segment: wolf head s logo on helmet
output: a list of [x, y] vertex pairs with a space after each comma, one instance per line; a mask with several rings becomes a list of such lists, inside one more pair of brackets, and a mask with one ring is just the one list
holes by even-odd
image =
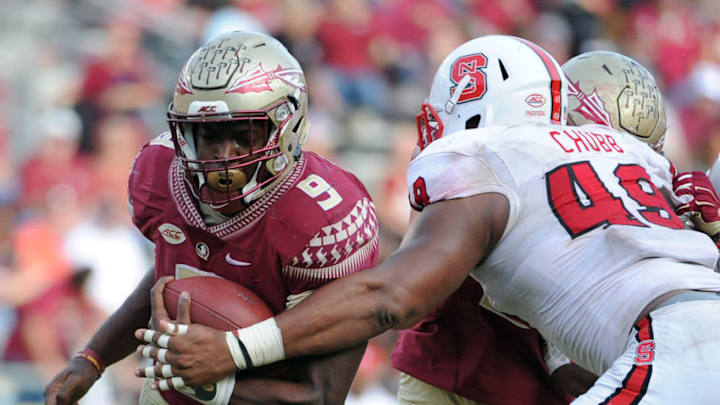
[[457, 90], [457, 86], [465, 75], [470, 75], [470, 81], [461, 92], [459, 97], [457, 103], [461, 103], [481, 98], [485, 94], [487, 86], [487, 77], [483, 71], [483, 68], [487, 67], [487, 58], [481, 53], [463, 56], [455, 60], [451, 67], [451, 79], [456, 85], [450, 89], [451, 93]]

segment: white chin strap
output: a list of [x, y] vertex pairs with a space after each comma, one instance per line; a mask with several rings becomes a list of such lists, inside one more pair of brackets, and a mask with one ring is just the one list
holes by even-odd
[[[258, 182], [257, 181], [257, 177], [259, 173], [260, 169], [264, 163], [263, 161], [259, 161], [257, 166], [252, 177], [248, 183], [241, 189], [243, 194], [249, 190], [257, 186]], [[249, 204], [260, 196], [262, 192], [262, 188], [258, 188], [258, 189], [247, 195], [243, 197], [245, 203]]]
[[447, 114], [451, 114], [458, 101], [466, 87], [467, 87], [471, 80], [471, 75], [465, 75], [460, 81], [456, 87], [450, 99], [445, 103], [444, 109]]
[[[256, 169], [253, 175], [250, 180], [242, 189], [242, 193], [246, 192], [257, 186], [258, 183], [257, 178], [261, 167], [267, 163], [266, 161], [259, 161]], [[262, 195], [264, 191], [264, 187], [262, 187], [249, 194], [243, 197], [243, 201], [247, 204], [249, 204], [253, 201], [258, 198]], [[287, 163], [283, 153], [281, 155], [273, 159], [273, 165], [276, 165], [277, 161], [282, 158], [285, 163], [280, 169], [284, 168]], [[266, 148], [270, 143], [272, 138], [274, 137], [278, 130], [276, 128], [276, 133], [272, 133], [268, 138], [268, 140], [265, 146]], [[264, 153], [267, 155], [272, 153], [272, 151], [268, 151]], [[277, 169], [277, 167], [275, 166], [272, 168]], [[276, 170], [277, 173], [280, 170]]]

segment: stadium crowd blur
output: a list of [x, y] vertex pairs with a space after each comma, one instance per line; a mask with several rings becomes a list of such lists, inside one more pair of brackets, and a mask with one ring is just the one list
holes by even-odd
[[[409, 212], [404, 175], [415, 140], [415, 116], [441, 59], [459, 44], [474, 36], [493, 33], [520, 35], [541, 45], [561, 63], [579, 52], [604, 48], [626, 53], [653, 70], [667, 99], [669, 128], [665, 151], [681, 170], [706, 169], [720, 151], [720, 2], [707, 0], [237, 0], [7, 0], [0, 9], [0, 288], [0, 404], [42, 404], [42, 388], [107, 315], [117, 308], [151, 264], [152, 248], [131, 225], [126, 209], [126, 179], [134, 156], [142, 144], [166, 129], [165, 114], [181, 64], [200, 43], [223, 30], [236, 29], [263, 31], [278, 37], [302, 63], [309, 84], [312, 127], [306, 149], [317, 151], [357, 174], [373, 194], [381, 222], [383, 256], [395, 249], [405, 229]], [[347, 404], [393, 404], [395, 375], [388, 362], [395, 336], [391, 332], [371, 341]], [[81, 404], [135, 404], [140, 384], [131, 372], [139, 360], [132, 358], [112, 367]]]

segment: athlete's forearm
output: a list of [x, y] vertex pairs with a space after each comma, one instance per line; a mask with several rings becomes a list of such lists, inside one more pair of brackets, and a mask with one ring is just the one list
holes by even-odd
[[133, 292], [125, 301], [120, 308], [113, 313], [101, 326], [92, 337], [87, 346], [96, 352], [108, 366], [126, 357], [136, 349], [138, 343], [134, 335], [135, 330], [142, 327], [147, 327], [151, 314], [150, 291], [154, 283], [154, 269], [150, 269]]
[[282, 333], [286, 356], [290, 358], [305, 355], [333, 352], [365, 341], [395, 326], [403, 317], [404, 306], [400, 301], [402, 297], [394, 297], [395, 291], [383, 283], [375, 283], [371, 277], [362, 273], [355, 277], [345, 277], [317, 290], [301, 304], [294, 308], [278, 315], [275, 320]]
[[[278, 315], [276, 321], [283, 337], [285, 354], [288, 358], [304, 355], [330, 352], [363, 342], [392, 328], [407, 327], [433, 309], [448, 295], [452, 293], [467, 275], [466, 271], [456, 282], [450, 278], [432, 284], [436, 286], [432, 291], [410, 280], [402, 281], [401, 269], [411, 269], [412, 265], [406, 260], [411, 254], [388, 260], [382, 267], [351, 277], [345, 277], [317, 290], [307, 300], [297, 307]], [[390, 272], [398, 273], [400, 279], [376, 277], [377, 273], [382, 276]], [[406, 277], [413, 277], [408, 270]], [[438, 270], [442, 266], [432, 266]]]

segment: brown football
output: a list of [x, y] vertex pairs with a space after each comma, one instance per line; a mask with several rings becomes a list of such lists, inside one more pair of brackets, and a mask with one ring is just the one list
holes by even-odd
[[[166, 309], [171, 319], [175, 319], [177, 314], [177, 306], [180, 294], [184, 291], [189, 292], [191, 299], [190, 313], [191, 322], [221, 330], [227, 331], [249, 326], [267, 319], [274, 315], [266, 304], [253, 292], [244, 286], [222, 278], [207, 276], [199, 276], [173, 280], [166, 284], [163, 294]], [[288, 380], [296, 379], [295, 371], [285, 362], [280, 362], [254, 369], [249, 373], [245, 371], [244, 375], [261, 375], [267, 377]]]
[[178, 300], [181, 293], [186, 290], [190, 295], [191, 299], [190, 315], [192, 323], [196, 323], [217, 329], [227, 331], [249, 326], [274, 316], [267, 305], [252, 291], [241, 285], [221, 278], [200, 276], [173, 280], [166, 285], [163, 294], [166, 310], [172, 319], [176, 318]]

